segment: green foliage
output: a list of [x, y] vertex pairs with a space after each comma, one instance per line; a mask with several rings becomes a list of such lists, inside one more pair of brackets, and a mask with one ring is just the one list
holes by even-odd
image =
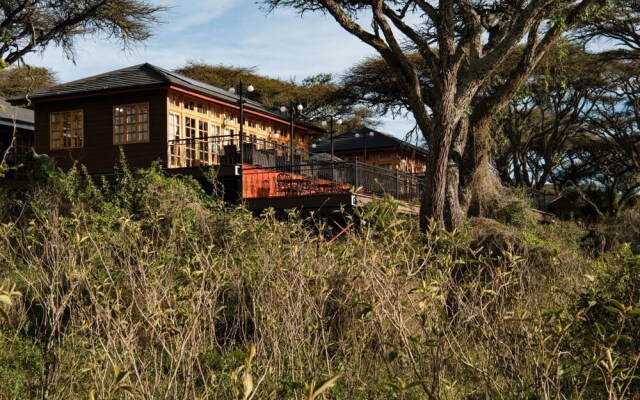
[[[283, 218], [270, 209], [257, 218], [243, 208], [226, 206], [218, 197], [205, 194], [193, 179], [165, 176], [158, 168], [130, 171], [123, 159], [115, 182], [96, 182], [80, 168], [53, 173], [48, 181], [20, 197], [7, 195], [3, 201], [21, 203], [0, 225], [0, 282], [14, 294], [0, 305], [12, 323], [0, 325], [0, 384], [8, 398], [67, 398], [71, 399], [164, 398], [234, 399], [265, 398], [407, 399], [593, 397], [611, 393], [631, 396], [638, 392], [633, 380], [638, 334], [638, 257], [626, 246], [618, 256], [595, 263], [580, 256], [576, 229], [564, 224], [544, 228], [508, 226], [489, 220], [473, 220], [460, 232], [445, 232], [433, 221], [426, 233], [419, 232], [415, 218], [401, 214], [401, 206], [390, 198], [374, 201], [351, 215], [334, 212], [328, 221], [316, 216], [305, 220], [294, 212]], [[342, 227], [349, 227], [338, 239], [333, 237]]]
[[255, 88], [255, 92], [245, 93], [247, 97], [268, 106], [278, 109], [283, 105], [288, 106], [291, 102], [304, 104], [305, 108], [305, 114], [312, 118], [322, 113], [323, 108], [331, 105], [337, 88], [330, 74], [320, 74], [303, 80], [302, 84], [298, 84], [294, 80], [286, 81], [257, 74], [255, 67], [250, 68], [222, 65], [210, 65], [203, 62], [189, 61], [185, 66], [175, 71], [197, 80], [225, 89], [231, 87], [235, 87], [237, 91], [241, 79], [247, 86], [250, 82]]
[[56, 85], [58, 83], [54, 72], [47, 68], [42, 67], [19, 66], [4, 69], [0, 71], [0, 97], [7, 98], [22, 96], [46, 88]]
[[116, 39], [126, 46], [131, 43], [145, 40], [151, 36], [151, 26], [159, 22], [159, 13], [167, 8], [160, 6], [156, 6], [144, 1], [132, 0], [105, 1], [89, 0], [69, 0], [62, 2], [56, 1], [34, 0], [27, 5], [15, 2], [4, 3], [0, 21], [3, 27], [0, 38], [3, 44], [0, 48], [0, 68], [16, 64], [25, 54], [38, 50], [43, 50], [51, 44], [59, 45], [71, 59], [74, 55], [75, 39], [80, 36], [102, 35], [110, 39]]
[[188, 61], [186, 65], [175, 71], [197, 80], [225, 89], [233, 86], [237, 89], [241, 79], [247, 86], [250, 82], [256, 90], [250, 93], [245, 93], [246, 97], [278, 110], [283, 105], [288, 107], [291, 102], [300, 103], [305, 107], [304, 112], [306, 118], [319, 123], [330, 114], [338, 115], [345, 121], [342, 126], [335, 125], [335, 132], [345, 132], [350, 129], [355, 129], [365, 125], [374, 126], [378, 123], [373, 117], [371, 111], [363, 107], [358, 107], [360, 101], [345, 96], [343, 89], [334, 81], [334, 77], [330, 74], [323, 73], [305, 78], [299, 83], [292, 79], [287, 81], [260, 75], [255, 67], [245, 67], [229, 66], [221, 64], [211, 65], [201, 61]]

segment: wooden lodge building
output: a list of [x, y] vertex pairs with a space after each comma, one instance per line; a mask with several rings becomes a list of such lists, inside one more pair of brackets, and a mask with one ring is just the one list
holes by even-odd
[[[384, 192], [403, 199], [417, 198], [422, 186], [421, 180], [412, 175], [389, 170], [356, 162], [315, 162], [308, 150], [314, 138], [324, 133], [322, 129], [249, 100], [243, 100], [244, 122], [241, 136], [239, 123], [240, 97], [230, 92], [150, 64], [142, 64], [59, 85], [29, 95], [29, 106], [34, 112], [34, 131], [28, 142], [38, 154], [46, 154], [58, 168], [67, 169], [76, 163], [84, 165], [92, 175], [112, 175], [122, 149], [131, 168], [146, 168], [158, 160], [169, 173], [187, 174], [201, 179], [207, 166], [216, 168], [228, 201], [244, 201], [250, 209], [321, 208], [333, 209], [353, 205], [361, 198]], [[26, 104], [26, 99], [12, 99], [12, 104]]]
[[[334, 137], [333, 142], [333, 155], [345, 161], [353, 161], [357, 159], [362, 162], [385, 169], [393, 171], [398, 171], [411, 174], [424, 174], [426, 170], [427, 154], [425, 150], [400, 139], [364, 126], [359, 129]], [[331, 139], [313, 143], [311, 151], [315, 153], [331, 153]]]

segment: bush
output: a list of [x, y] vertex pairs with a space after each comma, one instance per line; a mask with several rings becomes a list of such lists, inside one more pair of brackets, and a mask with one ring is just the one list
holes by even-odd
[[[574, 333], [578, 326], [581, 288], [594, 263], [582, 258], [572, 232], [561, 223], [552, 229], [523, 228], [487, 220], [474, 220], [460, 233], [445, 232], [433, 223], [426, 233], [419, 232], [415, 219], [399, 214], [399, 205], [390, 199], [373, 202], [353, 215], [339, 215], [350, 229], [338, 239], [330, 238], [330, 222], [289, 214], [285, 221], [270, 210], [257, 219], [243, 208], [225, 206], [219, 198], [207, 196], [192, 179], [166, 177], [157, 169], [132, 172], [123, 167], [116, 183], [93, 182], [81, 169], [52, 174], [49, 183], [27, 193], [24, 211], [0, 226], [0, 281], [6, 289], [12, 281], [20, 294], [5, 311], [12, 323], [0, 327], [0, 386], [8, 389], [0, 397], [23, 398], [204, 398], [235, 399], [253, 395], [260, 398], [301, 398], [321, 389], [328, 378], [330, 398], [417, 399], [577, 397], [584, 386], [592, 393], [608, 392], [608, 385], [568, 366], [568, 350], [594, 348], [589, 338]], [[611, 279], [601, 278], [603, 293], [634, 294], [630, 280], [634, 270], [617, 275], [630, 256], [611, 260]], [[618, 346], [616, 350], [629, 366], [631, 348]], [[616, 280], [629, 281], [627, 289], [610, 287]], [[584, 324], [584, 331], [597, 332], [597, 324]]]

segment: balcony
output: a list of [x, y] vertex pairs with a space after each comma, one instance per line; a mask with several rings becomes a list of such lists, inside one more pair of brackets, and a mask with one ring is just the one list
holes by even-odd
[[338, 161], [319, 157], [299, 148], [293, 148], [278, 142], [244, 136], [241, 150], [238, 135], [185, 139], [169, 141], [168, 148], [169, 169], [211, 166], [242, 165], [242, 198], [246, 200], [257, 199], [275, 199], [308, 197], [324, 198], [335, 196], [355, 195], [369, 197], [390, 195], [399, 200], [414, 201], [418, 199], [424, 187], [424, 179], [415, 175], [378, 167], [357, 161]]

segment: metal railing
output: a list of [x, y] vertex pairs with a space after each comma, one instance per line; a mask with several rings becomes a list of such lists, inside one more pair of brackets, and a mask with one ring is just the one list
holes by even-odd
[[398, 199], [411, 201], [418, 199], [424, 187], [424, 180], [414, 175], [383, 169], [354, 161], [331, 163], [323, 162], [299, 164], [282, 168], [277, 167], [244, 169], [243, 174], [243, 197], [248, 198], [280, 197], [355, 192], [363, 194], [380, 196], [388, 194]]
[[[33, 174], [34, 164], [34, 160], [26, 145], [23, 145], [17, 140], [13, 148], [9, 150], [4, 161], [7, 163], [5, 165], [8, 169], [3, 178], [6, 179], [11, 179], [22, 180], [26, 179]], [[0, 149], [0, 159], [4, 155], [7, 150], [5, 149]]]
[[265, 167], [282, 167], [294, 164], [300, 164], [308, 161], [311, 155], [306, 150], [294, 147], [292, 158], [291, 147], [276, 141], [268, 140], [247, 135], [242, 136], [242, 149], [239, 145], [239, 135], [225, 135], [168, 140], [168, 168], [179, 168], [220, 165], [244, 164]]
[[274, 141], [243, 135], [241, 149], [239, 145], [239, 135], [228, 135], [174, 140], [168, 141], [168, 168], [181, 168], [241, 164], [245, 166], [243, 173], [243, 194], [244, 198], [271, 197], [343, 192], [347, 190], [373, 195], [389, 194], [398, 199], [411, 200], [419, 198], [424, 186], [424, 180], [416, 175], [383, 168], [356, 161], [340, 162], [333, 160], [319, 159], [304, 149], [294, 148], [292, 155], [290, 146]]

